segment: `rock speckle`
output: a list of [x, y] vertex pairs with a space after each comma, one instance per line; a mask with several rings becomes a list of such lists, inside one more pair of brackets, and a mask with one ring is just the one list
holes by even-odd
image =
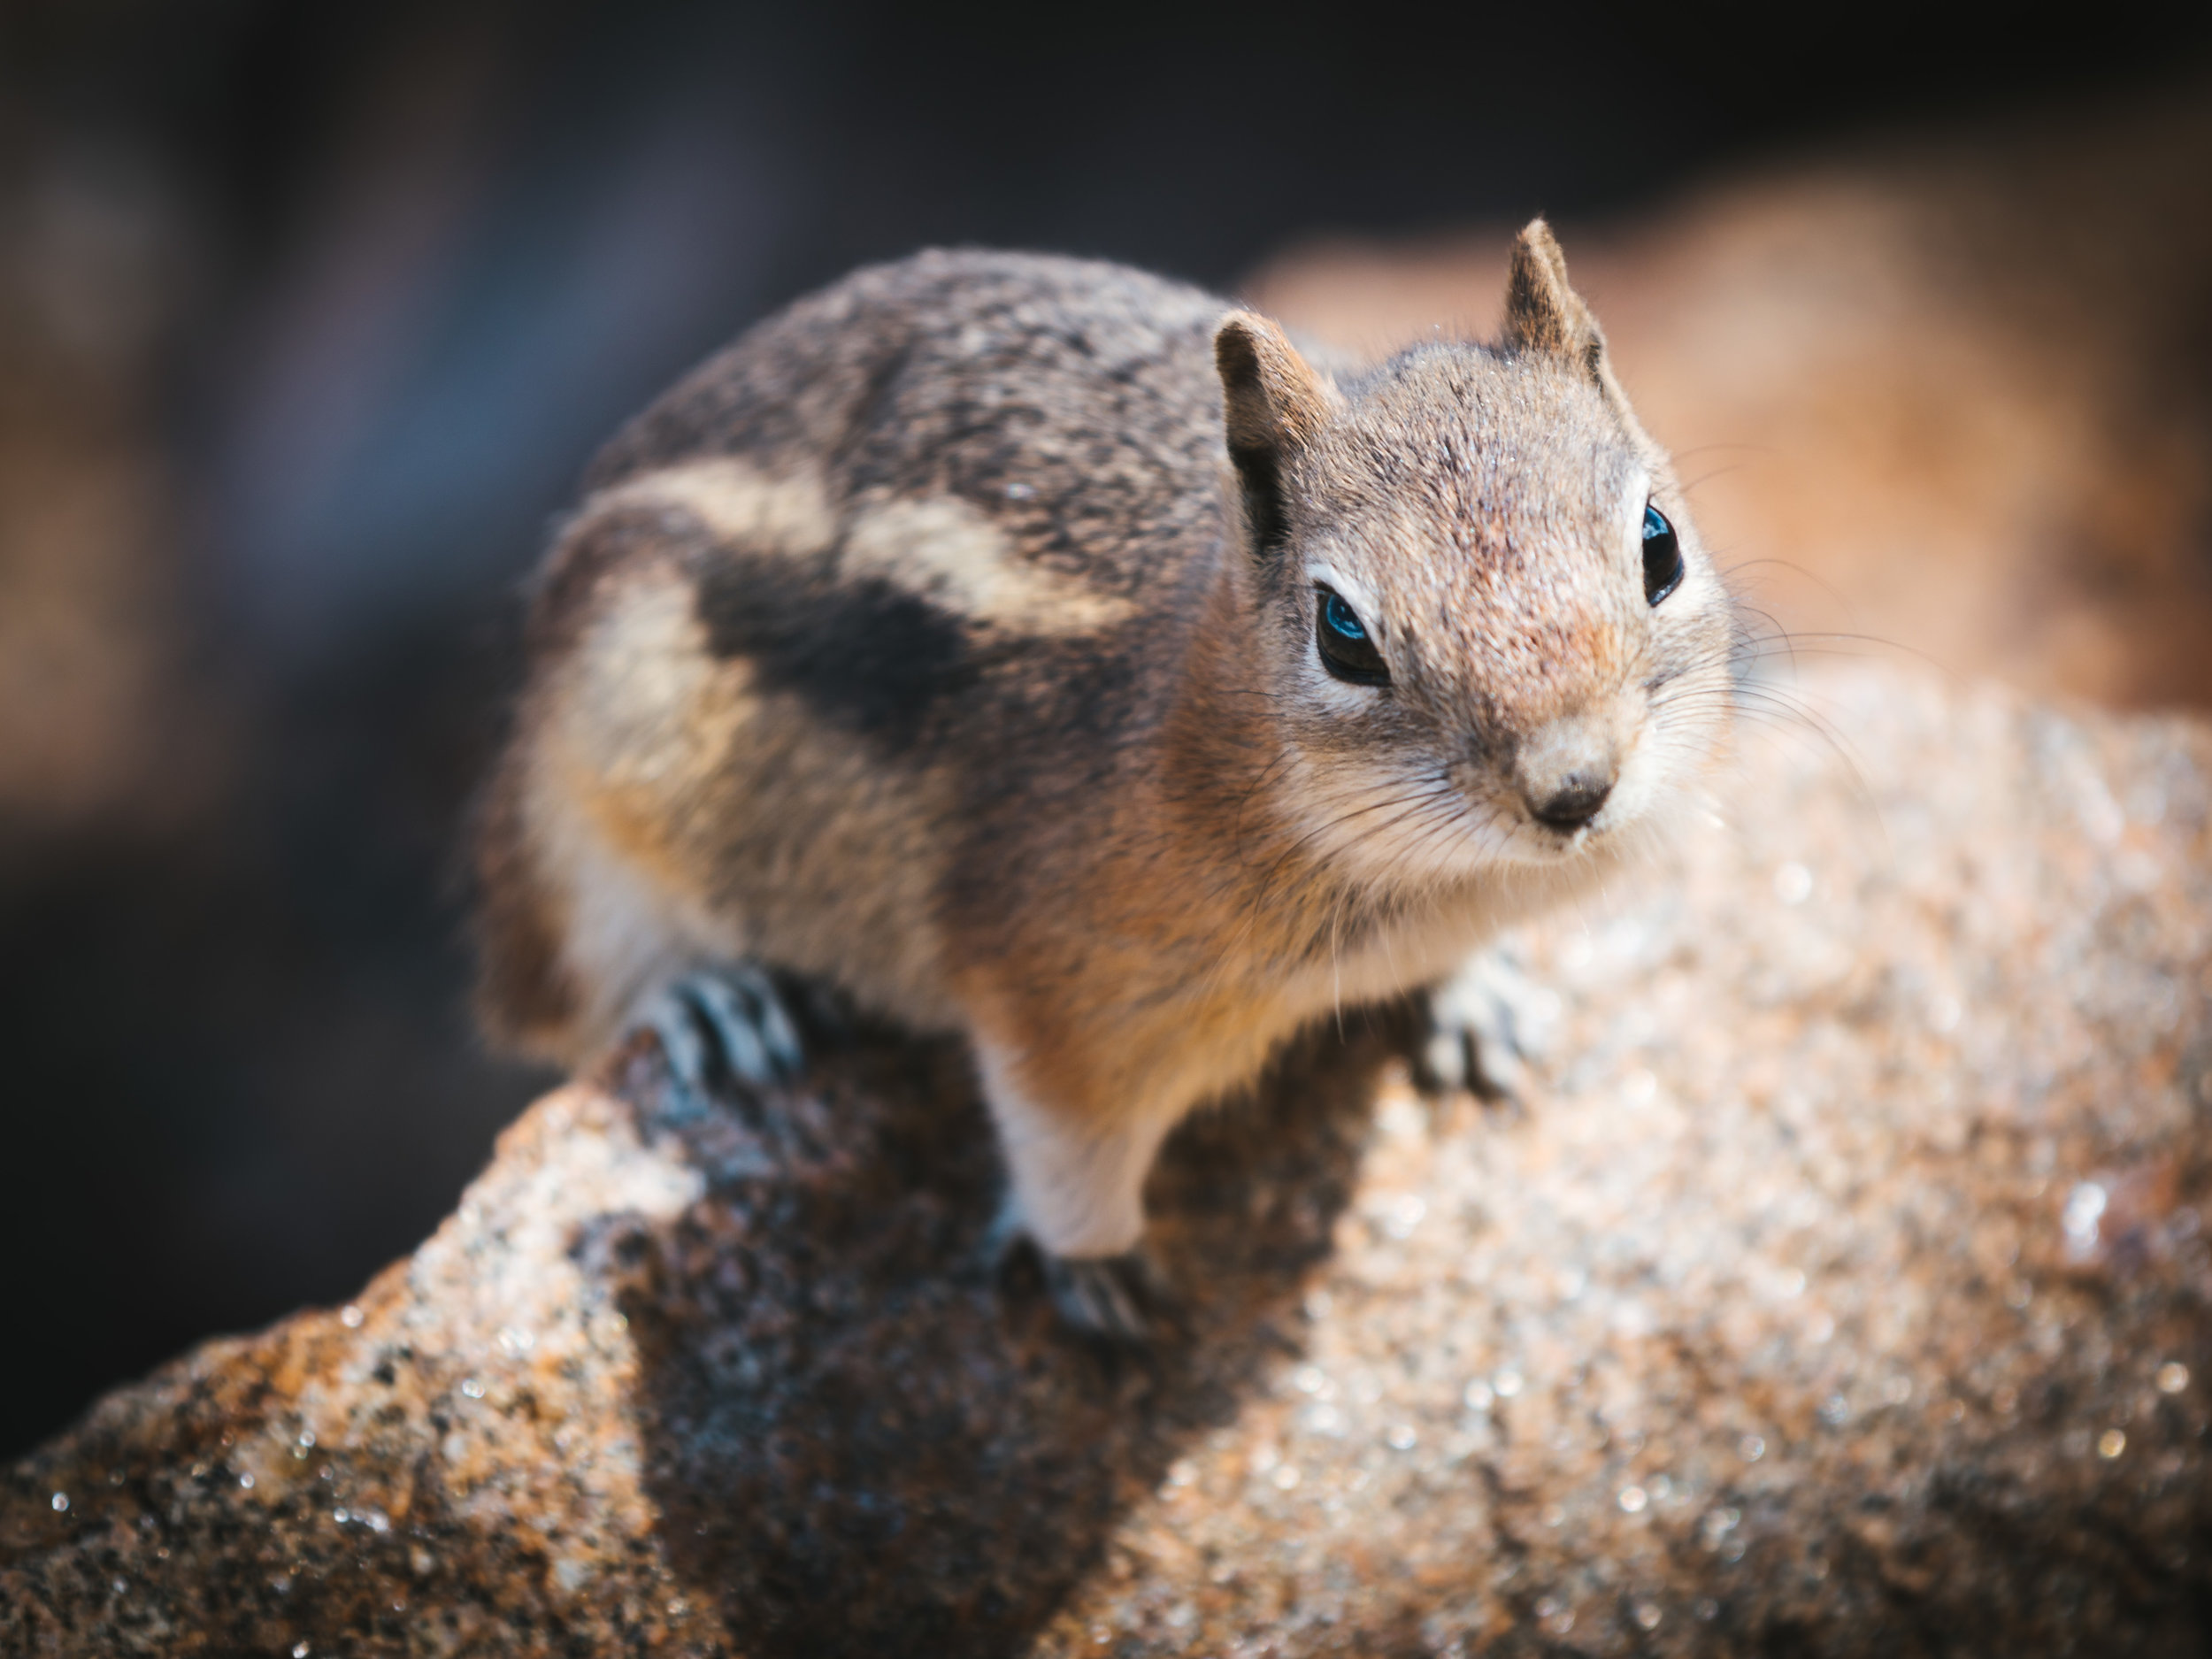
[[2212, 1490], [2205, 1467], [2212, 1183], [2212, 736], [2194, 724], [2060, 713], [1990, 691], [1867, 672], [1807, 685], [1835, 742], [1789, 722], [1750, 739], [1719, 830], [1698, 826], [1634, 887], [1508, 941], [1549, 1018], [1524, 1102], [1503, 1111], [1412, 1094], [1391, 1018], [1352, 1018], [1289, 1057], [1259, 1099], [1207, 1115], [1181, 1133], [1154, 1182], [1155, 1243], [1188, 1325], [1143, 1361], [1110, 1358], [1057, 1335], [1036, 1290], [989, 1259], [996, 1165], [957, 1050], [869, 1037], [826, 1056], [803, 1092], [676, 1122], [661, 1108], [650, 1048], [532, 1109], [449, 1222], [349, 1305], [206, 1346], [128, 1390], [10, 1472], [0, 1495], [0, 1652], [35, 1654], [2198, 1654], [2212, 1640]]

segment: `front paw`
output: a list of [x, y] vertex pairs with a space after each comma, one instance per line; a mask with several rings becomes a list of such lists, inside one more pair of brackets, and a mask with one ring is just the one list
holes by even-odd
[[1432, 1094], [1462, 1088], [1493, 1102], [1515, 1101], [1525, 1093], [1528, 1063], [1540, 1056], [1561, 1009], [1557, 995], [1527, 979], [1509, 956], [1499, 951], [1486, 951], [1471, 959], [1457, 974], [1427, 994], [1429, 1030], [1418, 1059], [1417, 1081]]
[[640, 1010], [639, 1023], [657, 1037], [679, 1098], [699, 1109], [723, 1086], [745, 1090], [787, 1083], [799, 1075], [804, 1064], [798, 1032], [770, 977], [754, 964], [738, 963], [687, 973], [662, 989]]

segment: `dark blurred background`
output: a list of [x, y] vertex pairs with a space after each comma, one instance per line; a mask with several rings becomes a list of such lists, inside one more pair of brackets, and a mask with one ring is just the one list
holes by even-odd
[[541, 1077], [487, 1057], [470, 1035], [458, 846], [470, 793], [515, 680], [516, 586], [593, 445], [688, 362], [779, 303], [860, 262], [943, 242], [1024, 245], [1115, 257], [1226, 288], [1316, 235], [1417, 236], [1548, 211], [1571, 219], [1632, 213], [1701, 178], [1840, 142], [2195, 96], [2212, 20], [2156, 27], [2107, 7], [2093, 28], [1941, 35], [1924, 9], [1722, 18], [1663, 8], [1458, 7], [1444, 18], [1363, 8], [768, 6], [471, 1], [341, 8], [240, 0], [6, 0], [0, 7], [0, 1298], [12, 1334], [0, 1371], [0, 1455], [52, 1432], [105, 1387], [206, 1336], [344, 1295], [434, 1226]]

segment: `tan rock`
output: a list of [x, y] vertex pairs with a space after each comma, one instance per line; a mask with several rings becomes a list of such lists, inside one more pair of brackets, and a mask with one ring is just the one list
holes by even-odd
[[1385, 1025], [1354, 1016], [1286, 1065], [1264, 1098], [1194, 1123], [1156, 1178], [1156, 1242], [1191, 1327], [1144, 1363], [1111, 1363], [1057, 1336], [1033, 1289], [997, 1287], [985, 1247], [998, 1175], [960, 1054], [872, 1037], [826, 1056], [805, 1093], [678, 1123], [657, 1110], [652, 1053], [534, 1107], [438, 1234], [343, 1310], [208, 1346], [128, 1390], [9, 1474], [0, 1501], [0, 1650], [10, 1654], [2201, 1653], [2208, 1644], [2208, 1187], [2212, 1186], [2212, 735], [2193, 723], [2059, 714], [1998, 692], [1869, 672], [1809, 683], [1836, 744], [1786, 722], [1748, 746], [1730, 816], [1605, 905], [1513, 941], [1550, 1033], [1519, 1110], [1425, 1105], [1403, 1084]]

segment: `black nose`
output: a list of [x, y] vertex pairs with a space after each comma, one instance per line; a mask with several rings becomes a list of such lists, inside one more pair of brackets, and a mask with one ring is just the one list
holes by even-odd
[[1609, 795], [1612, 780], [1594, 772], [1577, 771], [1569, 774], [1550, 795], [1530, 803], [1533, 816], [1548, 826], [1566, 833], [1578, 829], [1594, 817]]

